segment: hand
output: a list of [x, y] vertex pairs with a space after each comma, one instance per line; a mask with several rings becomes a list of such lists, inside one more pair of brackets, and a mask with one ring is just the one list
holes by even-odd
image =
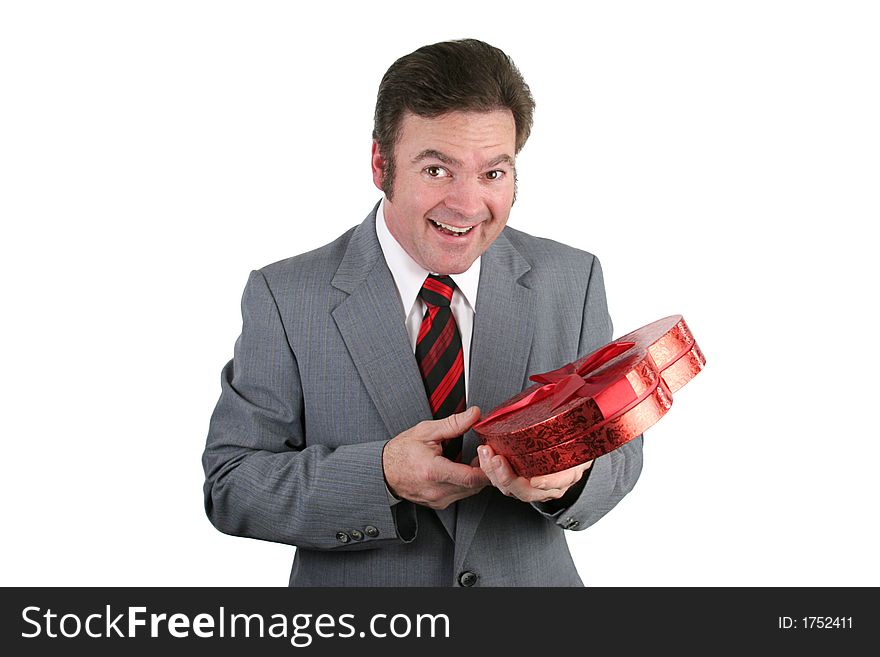
[[477, 448], [480, 466], [488, 477], [492, 485], [508, 496], [514, 497], [525, 502], [545, 502], [561, 498], [569, 488], [580, 480], [585, 472], [591, 467], [592, 461], [587, 462], [559, 472], [534, 477], [527, 479], [515, 473], [505, 457], [496, 454], [490, 446], [484, 445]]
[[477, 493], [490, 482], [485, 473], [476, 464], [476, 459], [469, 465], [453, 462], [442, 455], [442, 441], [462, 435], [479, 419], [480, 411], [476, 406], [465, 411], [439, 420], [421, 422], [390, 440], [385, 446], [383, 453], [383, 467], [387, 484], [392, 493], [398, 497], [436, 509], [443, 509], [456, 501]]

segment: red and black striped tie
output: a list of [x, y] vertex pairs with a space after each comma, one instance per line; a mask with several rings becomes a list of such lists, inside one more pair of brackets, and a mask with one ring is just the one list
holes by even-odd
[[[434, 419], [440, 419], [465, 410], [464, 359], [460, 334], [450, 307], [456, 283], [448, 276], [437, 276], [432, 274], [427, 277], [419, 293], [420, 298], [426, 303], [427, 309], [420, 327], [415, 352]], [[452, 460], [458, 460], [461, 452], [462, 440], [460, 436], [444, 442], [443, 455]]]

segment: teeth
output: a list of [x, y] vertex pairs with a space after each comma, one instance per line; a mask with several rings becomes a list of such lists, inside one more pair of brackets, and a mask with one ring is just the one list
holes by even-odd
[[432, 222], [441, 227], [457, 234], [464, 234], [471, 230], [472, 227], [462, 228], [451, 226], [435, 220], [431, 220]]

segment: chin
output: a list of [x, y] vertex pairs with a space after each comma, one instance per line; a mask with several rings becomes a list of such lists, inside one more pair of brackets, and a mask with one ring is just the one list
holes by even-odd
[[442, 275], [453, 275], [462, 273], [468, 270], [473, 263], [473, 261], [466, 264], [458, 263], [449, 263], [445, 266], [436, 271], [442, 271]]
[[480, 252], [472, 256], [470, 254], [457, 254], [457, 257], [443, 257], [447, 253], [443, 253], [440, 257], [426, 257], [423, 266], [429, 271], [437, 273], [441, 275], [458, 274], [467, 271], [481, 254]]

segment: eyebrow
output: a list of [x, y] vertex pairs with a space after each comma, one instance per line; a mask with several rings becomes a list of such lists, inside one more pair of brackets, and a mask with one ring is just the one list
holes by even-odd
[[502, 163], [506, 163], [515, 169], [515, 163], [512, 157], [506, 154], [504, 154], [494, 158], [485, 164], [484, 168], [492, 167]]
[[422, 151], [412, 159], [412, 163], [414, 164], [427, 159], [435, 159], [440, 161], [445, 164], [449, 164], [454, 166], [461, 167], [462, 163], [458, 160], [441, 152], [434, 149], [427, 149]]
[[[427, 149], [422, 151], [411, 160], [413, 164], [417, 163], [426, 159], [436, 159], [443, 163], [458, 167], [463, 167], [462, 162], [454, 158], [434, 149]], [[503, 154], [496, 157], [483, 164], [480, 168], [489, 168], [502, 163], [506, 163], [515, 168], [515, 164], [513, 158], [507, 154]]]

